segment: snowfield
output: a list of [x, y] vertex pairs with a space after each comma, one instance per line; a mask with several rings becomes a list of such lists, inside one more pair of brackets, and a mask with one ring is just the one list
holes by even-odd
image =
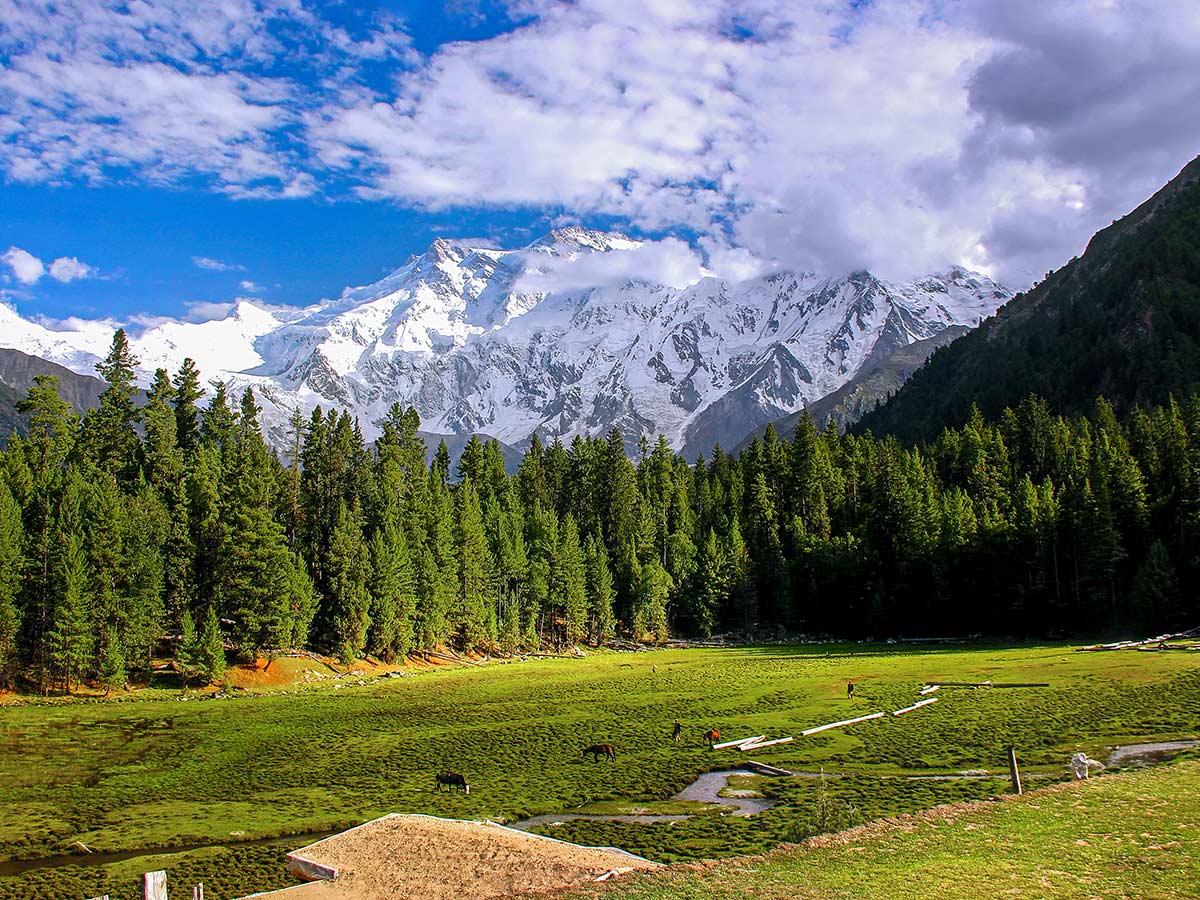
[[[954, 325], [975, 326], [1010, 298], [1011, 293], [985, 276], [955, 268], [905, 284], [886, 283], [863, 271], [835, 279], [779, 272], [738, 283], [707, 277], [683, 289], [633, 279], [590, 288], [530, 292], [524, 286], [570, 280], [572, 268], [604, 270], [602, 254], [627, 254], [641, 245], [625, 236], [574, 227], [558, 230], [517, 251], [474, 248], [441, 239], [377, 283], [346, 289], [339, 298], [301, 309], [268, 308], [241, 300], [225, 318], [201, 323], [169, 322], [129, 332], [147, 380], [157, 366], [174, 372], [186, 356], [195, 359], [206, 379], [220, 378], [235, 392], [251, 384], [259, 398], [267, 433], [280, 444], [292, 410], [336, 406], [357, 415], [369, 439], [391, 403], [416, 406], [425, 430], [444, 433], [486, 433], [519, 447], [536, 430], [544, 440], [621, 430], [632, 447], [642, 435], [663, 435], [690, 459], [720, 443], [729, 449], [752, 430], [829, 394], [898, 348]], [[56, 330], [0, 305], [0, 343], [90, 375], [111, 342], [112, 322], [73, 322]]]

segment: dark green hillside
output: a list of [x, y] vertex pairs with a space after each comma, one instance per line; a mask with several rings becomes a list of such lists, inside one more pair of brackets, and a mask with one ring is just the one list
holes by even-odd
[[1083, 256], [1068, 263], [1029, 292], [1017, 296], [992, 319], [932, 357], [888, 403], [861, 419], [855, 430], [894, 435], [903, 440], [932, 440], [944, 427], [966, 423], [973, 403], [992, 418], [1032, 393], [1045, 398], [1056, 412], [1074, 414], [1089, 411], [1100, 394], [1119, 408], [1164, 402], [1170, 394], [1188, 394], [1200, 386], [1200, 162], [1198, 158], [1144, 205], [1094, 236]]

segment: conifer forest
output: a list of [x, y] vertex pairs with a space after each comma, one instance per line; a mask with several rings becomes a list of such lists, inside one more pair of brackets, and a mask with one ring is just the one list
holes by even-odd
[[367, 654], [387, 660], [439, 645], [474, 652], [504, 653], [623, 639], [648, 642], [732, 632], [750, 639], [802, 634], [859, 637], [962, 635], [1048, 636], [1194, 624], [1200, 566], [1200, 399], [1192, 397], [1121, 414], [1101, 398], [1087, 417], [1062, 418], [1033, 396], [989, 422], [980, 415], [920, 446], [820, 429], [805, 417], [790, 442], [768, 433], [735, 458], [718, 449], [707, 459], [684, 461], [661, 439], [629, 458], [621, 434], [544, 445], [534, 437], [516, 474], [507, 474], [498, 443], [472, 439], [453, 472], [445, 445], [428, 459], [416, 410], [392, 407], [378, 440], [367, 446], [358, 422], [334, 409], [293, 416], [287, 449], [275, 453], [264, 438], [252, 389], [232, 399], [218, 382], [206, 399], [201, 374], [189, 359], [174, 375], [160, 369], [140, 405], [127, 337], [119, 330], [99, 372], [108, 385], [97, 408], [78, 417], [58, 394], [55, 378], [40, 375], [20, 407], [29, 419], [28, 436], [14, 434], [0, 456], [0, 681], [61, 693], [88, 681], [113, 690], [146, 673], [154, 659], [170, 655], [186, 680], [219, 681], [229, 652], [244, 660], [302, 647], [352, 660]]

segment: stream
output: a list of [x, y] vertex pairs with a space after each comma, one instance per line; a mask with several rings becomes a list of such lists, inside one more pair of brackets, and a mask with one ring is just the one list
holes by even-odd
[[[728, 779], [732, 776], [750, 776], [760, 774], [748, 769], [731, 769], [701, 774], [696, 780], [670, 799], [675, 800], [703, 802], [732, 808], [731, 815], [745, 817], [766, 811], [775, 805], [775, 801], [761, 798], [720, 796], [720, 792], [728, 787]], [[564, 812], [556, 814], [544, 814], [510, 823], [508, 827], [523, 830], [575, 820], [583, 820], [637, 824], [648, 824], [686, 820], [693, 817], [689, 814], [593, 814]]]

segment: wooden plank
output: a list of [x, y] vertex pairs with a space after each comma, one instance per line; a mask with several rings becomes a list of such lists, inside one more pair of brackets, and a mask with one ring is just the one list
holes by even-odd
[[744, 752], [752, 751], [772, 746], [788, 743], [794, 741], [794, 737], [789, 736], [782, 738], [750, 744], [740, 746], [739, 749]]
[[763, 740], [766, 735], [760, 735], [752, 737], [739, 739], [715, 744], [712, 747], [713, 750], [718, 750], [738, 746], [742, 744]]
[[931, 704], [938, 702], [939, 698], [933, 697], [918, 702], [908, 707], [897, 710], [893, 712], [893, 716], [899, 716]]
[[830, 729], [841, 727], [882, 717], [886, 714], [883, 712], [878, 712], [858, 717], [826, 724], [809, 729], [802, 732], [802, 736], [807, 736]]
[[1049, 687], [1049, 683], [999, 683], [988, 681], [983, 682], [929, 682], [929, 686], [946, 687], [967, 687], [1020, 688]]
[[143, 874], [143, 894], [144, 900], [168, 900], [165, 870], [160, 870]]

